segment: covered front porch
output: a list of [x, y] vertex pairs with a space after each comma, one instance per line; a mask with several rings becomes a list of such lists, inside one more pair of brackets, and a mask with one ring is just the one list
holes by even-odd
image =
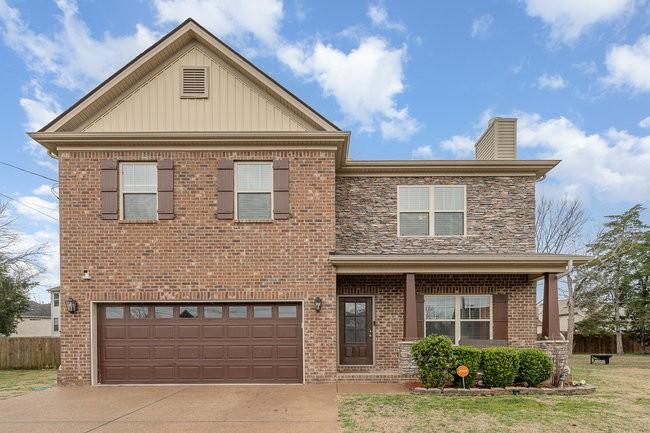
[[[518, 347], [540, 346], [549, 353], [559, 351], [565, 346], [559, 329], [557, 276], [565, 271], [570, 259], [575, 265], [584, 262], [586, 257], [532, 254], [520, 256], [488, 255], [476, 256], [331, 256], [330, 260], [337, 268], [337, 359], [338, 381], [397, 381], [411, 379], [417, 372], [410, 358], [410, 346], [412, 342], [431, 334], [448, 335], [455, 343], [480, 346], [507, 345]], [[537, 282], [541, 279], [544, 283], [543, 341], [537, 341], [536, 316]]]

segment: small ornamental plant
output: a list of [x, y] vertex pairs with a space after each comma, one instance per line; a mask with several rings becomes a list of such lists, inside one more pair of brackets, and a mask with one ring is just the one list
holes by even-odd
[[500, 347], [491, 347], [482, 349], [482, 358], [481, 365], [483, 373], [482, 380], [484, 385], [488, 387], [503, 387], [512, 385], [519, 373], [519, 352], [516, 348]]
[[519, 356], [520, 360], [518, 380], [525, 382], [530, 386], [536, 387], [541, 383], [551, 378], [553, 371], [553, 363], [552, 358], [538, 348], [527, 348], [519, 350]]
[[[470, 388], [473, 386], [475, 379], [481, 365], [481, 350], [475, 347], [469, 346], [453, 346], [453, 352], [456, 362], [456, 368], [461, 365], [465, 366], [469, 369], [469, 373], [464, 381], [465, 387]], [[462, 389], [463, 385], [463, 381], [461, 377], [454, 373], [454, 385]]]
[[442, 336], [429, 336], [418, 341], [412, 345], [411, 350], [412, 356], [419, 369], [420, 382], [427, 388], [432, 388], [434, 387], [442, 389], [453, 379], [453, 372], [456, 366], [453, 350], [453, 346], [451, 341], [448, 337]]

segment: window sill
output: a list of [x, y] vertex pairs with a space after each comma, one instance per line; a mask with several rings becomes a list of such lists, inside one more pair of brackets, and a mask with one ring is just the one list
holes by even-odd
[[273, 219], [253, 220], [241, 220], [237, 219], [233, 222], [240, 224], [238, 223], [247, 224], [267, 224], [272, 223], [275, 221]]
[[118, 220], [119, 225], [120, 224], [156, 224], [160, 221], [158, 220]]
[[398, 235], [398, 238], [403, 239], [434, 239], [443, 238], [441, 239], [450, 238], [466, 238], [469, 236], [466, 234], [464, 235]]

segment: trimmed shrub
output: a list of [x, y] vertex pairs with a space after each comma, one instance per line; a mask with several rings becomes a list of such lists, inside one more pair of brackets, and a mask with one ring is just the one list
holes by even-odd
[[553, 363], [552, 358], [538, 348], [527, 348], [519, 350], [519, 355], [520, 361], [518, 379], [526, 383], [530, 386], [536, 387], [538, 385], [551, 377], [553, 372]]
[[[470, 388], [473, 384], [481, 364], [481, 350], [475, 347], [469, 346], [457, 346], [453, 348], [453, 353], [456, 361], [455, 364], [455, 368], [461, 365], [465, 365], [469, 369], [469, 373], [467, 377], [465, 377], [465, 387]], [[454, 384], [460, 388], [463, 386], [463, 381], [461, 377], [455, 374], [454, 375]]]
[[414, 360], [419, 368], [419, 375], [421, 383], [427, 388], [437, 387], [441, 389], [452, 380], [455, 363], [453, 352], [453, 346], [451, 341], [448, 337], [442, 336], [429, 336], [414, 343], [411, 348], [411, 352]]
[[491, 347], [482, 349], [482, 359], [481, 363], [483, 374], [482, 380], [484, 385], [488, 387], [503, 387], [512, 385], [519, 372], [519, 352], [517, 349], [505, 347]]

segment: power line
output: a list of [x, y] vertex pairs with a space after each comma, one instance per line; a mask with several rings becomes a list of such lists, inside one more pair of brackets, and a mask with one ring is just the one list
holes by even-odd
[[58, 182], [58, 180], [29, 170], [22, 168], [6, 162], [0, 160], [0, 164], [2, 164], [13, 168], [33, 175], [49, 180], [54, 182]]
[[0, 196], [4, 197], [17, 203], [20, 205], [30, 209], [51, 219], [58, 222], [58, 218], [56, 218], [36, 208], [21, 202], [15, 198], [8, 195], [0, 192]]

